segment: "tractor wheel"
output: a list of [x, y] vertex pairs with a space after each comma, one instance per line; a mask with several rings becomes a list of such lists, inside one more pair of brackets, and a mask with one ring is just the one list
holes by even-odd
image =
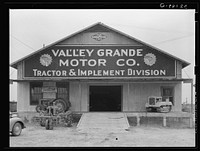
[[53, 120], [51, 119], [49, 119], [49, 130], [53, 130]]
[[44, 111], [44, 109], [43, 105], [37, 105], [36, 108], [35, 108], [38, 113], [40, 113], [43, 109]]
[[46, 130], [49, 130], [49, 120], [47, 119], [46, 118], [45, 125]]
[[62, 99], [58, 98], [60, 99], [56, 99], [52, 102], [55, 102], [55, 104], [58, 108], [58, 112], [60, 113], [65, 111], [67, 107], [66, 104], [66, 102]]
[[152, 110], [152, 108], [146, 107], [146, 111], [149, 112], [153, 111]]
[[64, 111], [68, 111], [71, 106], [71, 103], [68, 99], [66, 102], [66, 110]]
[[47, 119], [45, 123], [45, 126], [46, 130], [53, 130], [53, 124], [52, 119]]
[[170, 106], [169, 104], [167, 107], [167, 112], [170, 112], [172, 108], [171, 104]]
[[73, 121], [72, 116], [73, 115], [68, 115], [65, 120], [65, 124], [67, 127], [71, 127], [72, 125], [72, 119]]
[[44, 127], [45, 125], [45, 120], [41, 119], [40, 122], [40, 126]]
[[157, 112], [162, 112], [163, 108], [162, 110], [162, 106], [161, 106], [157, 108], [156, 109]]
[[169, 105], [165, 106], [159, 106], [161, 107], [157, 108], [157, 112], [167, 113], [171, 111], [171, 106]]

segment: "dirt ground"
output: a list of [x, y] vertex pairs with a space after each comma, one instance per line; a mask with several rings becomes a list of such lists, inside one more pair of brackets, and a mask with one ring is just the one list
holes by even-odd
[[137, 127], [132, 125], [128, 131], [108, 132], [110, 131], [100, 131], [96, 130], [87, 132], [82, 132], [77, 130], [75, 125], [72, 127], [56, 127], [52, 130], [47, 130], [43, 127], [39, 126], [39, 124], [26, 124], [26, 127], [18, 137], [10, 136], [10, 147], [195, 147], [195, 128], [169, 128], [150, 126], [142, 126]]

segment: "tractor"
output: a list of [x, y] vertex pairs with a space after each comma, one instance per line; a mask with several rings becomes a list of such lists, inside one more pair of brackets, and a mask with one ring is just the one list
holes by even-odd
[[146, 104], [145, 105], [147, 112], [154, 111], [158, 112], [162, 112], [166, 113], [171, 111], [172, 107], [172, 102], [169, 101], [169, 98], [165, 99], [164, 99], [161, 97], [154, 96], [150, 96], [149, 98], [148, 96], [148, 100]]
[[42, 126], [46, 126], [44, 127], [48, 130], [52, 130], [53, 128], [53, 126], [60, 125], [62, 125], [70, 127], [72, 123], [72, 112], [69, 110], [71, 106], [71, 103], [68, 101], [64, 101], [64, 100], [60, 98], [58, 99], [41, 99], [40, 98], [39, 103], [36, 107], [36, 111], [39, 113], [40, 125]]

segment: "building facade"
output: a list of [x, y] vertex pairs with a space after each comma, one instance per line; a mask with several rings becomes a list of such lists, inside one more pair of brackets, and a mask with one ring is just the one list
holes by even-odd
[[62, 39], [39, 50], [11, 64], [13, 68], [17, 69], [18, 73], [17, 80], [17, 94], [18, 98], [17, 109], [18, 113], [36, 113], [35, 108], [40, 98], [62, 98], [71, 102], [71, 110], [75, 112], [118, 112], [144, 112], [146, 103], [149, 96], [161, 96], [170, 100], [173, 104], [172, 111], [181, 111], [182, 81], [183, 81], [181, 73], [183, 68], [189, 65], [189, 63], [177, 57], [171, 55], [161, 50], [139, 40], [101, 23], [97, 23]]

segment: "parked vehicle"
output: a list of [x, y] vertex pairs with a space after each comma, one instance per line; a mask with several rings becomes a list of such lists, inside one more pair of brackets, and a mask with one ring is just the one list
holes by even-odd
[[11, 112], [10, 113], [10, 133], [14, 136], [19, 136], [21, 133], [23, 128], [24, 130], [25, 126], [25, 125], [21, 118], [18, 117], [18, 115]]
[[149, 111], [166, 112], [170, 112], [172, 108], [172, 102], [169, 101], [169, 99], [164, 99], [161, 97], [154, 96], [150, 96], [149, 98], [148, 96], [148, 100], [146, 104], [145, 105], [146, 109], [149, 113]]

